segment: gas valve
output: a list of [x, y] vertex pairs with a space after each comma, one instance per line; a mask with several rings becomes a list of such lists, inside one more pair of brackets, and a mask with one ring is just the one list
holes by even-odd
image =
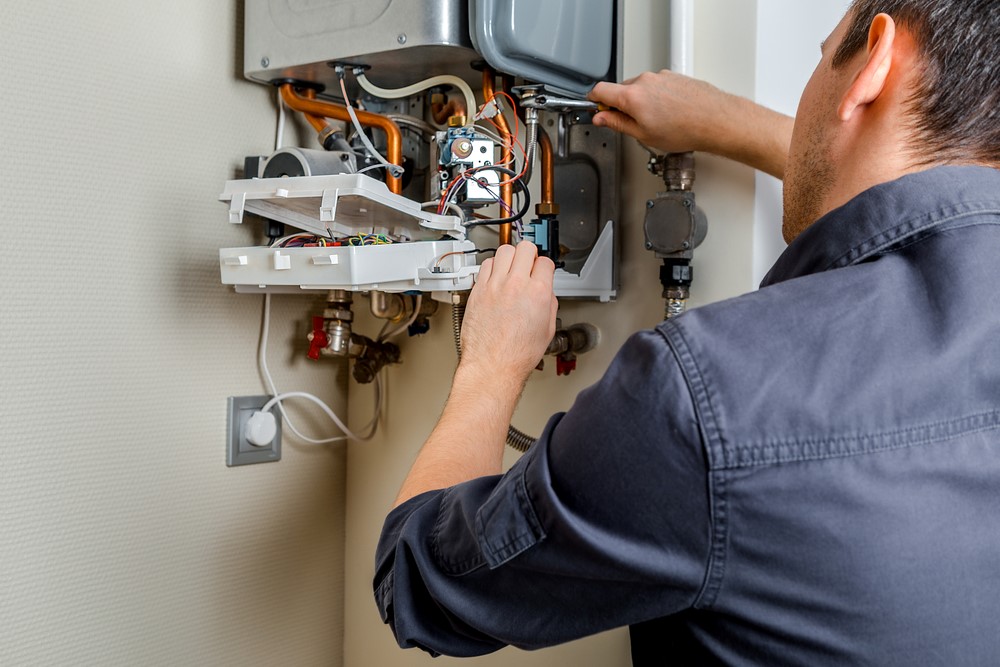
[[587, 352], [595, 348], [600, 343], [600, 332], [594, 325], [587, 323], [576, 324], [566, 329], [561, 329], [561, 321], [557, 320], [557, 330], [545, 353], [556, 357], [556, 370], [557, 376], [568, 375], [576, 369], [577, 355]]
[[314, 360], [318, 360], [323, 349], [327, 347], [328, 343], [328, 337], [325, 330], [325, 321], [323, 316], [314, 316], [312, 319], [313, 323], [312, 330], [307, 337], [310, 344], [309, 347], [308, 358]]
[[351, 325], [353, 318], [351, 293], [344, 290], [334, 290], [329, 293], [327, 306], [323, 315], [314, 317], [312, 330], [307, 337], [310, 343], [308, 355], [310, 359], [317, 360], [323, 355], [354, 359], [353, 376], [359, 383], [366, 384], [372, 382], [380, 370], [386, 365], [400, 362], [400, 351], [397, 345], [390, 342], [377, 341], [352, 332]]

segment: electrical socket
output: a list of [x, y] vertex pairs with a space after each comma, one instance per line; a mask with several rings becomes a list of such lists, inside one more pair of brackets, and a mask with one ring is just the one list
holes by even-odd
[[256, 463], [279, 461], [281, 457], [281, 417], [275, 406], [271, 409], [275, 415], [277, 427], [276, 435], [270, 444], [265, 446], [256, 446], [247, 441], [245, 434], [247, 421], [253, 413], [260, 410], [271, 398], [267, 395], [253, 396], [227, 397], [227, 466], [231, 467]]

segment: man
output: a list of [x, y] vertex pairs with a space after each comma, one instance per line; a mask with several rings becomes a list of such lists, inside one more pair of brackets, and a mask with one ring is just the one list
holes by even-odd
[[642, 76], [626, 85], [598, 84], [591, 97], [618, 108], [595, 119], [667, 150], [712, 150], [785, 177], [784, 235], [791, 245], [754, 294], [694, 310], [628, 341], [600, 383], [582, 393], [569, 413], [554, 416], [536, 445], [503, 477], [498, 476], [506, 427], [521, 389], [553, 330], [552, 266], [525, 245], [502, 249], [487, 263], [471, 296], [463, 339], [466, 348], [445, 410], [408, 476], [385, 525], [377, 556], [376, 600], [401, 645], [456, 655], [475, 655], [509, 644], [535, 648], [630, 623], [635, 664], [986, 665], [1000, 660], [1000, 314], [994, 295], [1000, 273], [1000, 21], [995, 0], [859, 0], [822, 46], [823, 58], [804, 92], [794, 124], [712, 87], [666, 73]]

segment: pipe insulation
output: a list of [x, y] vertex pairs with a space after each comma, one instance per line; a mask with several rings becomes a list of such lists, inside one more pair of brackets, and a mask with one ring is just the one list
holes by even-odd
[[670, 57], [669, 70], [688, 76], [694, 76], [694, 0], [671, 0], [670, 7]]

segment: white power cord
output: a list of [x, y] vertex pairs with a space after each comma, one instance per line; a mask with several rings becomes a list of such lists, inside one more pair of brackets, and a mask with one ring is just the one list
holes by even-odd
[[379, 87], [371, 82], [362, 71], [355, 70], [356, 78], [362, 89], [377, 97], [385, 99], [397, 99], [409, 97], [432, 87], [444, 85], [451, 85], [459, 89], [465, 98], [467, 116], [470, 121], [475, 114], [477, 109], [474, 93], [469, 85], [459, 77], [451, 75], [443, 75], [432, 77], [404, 87], [392, 89]]
[[[276, 404], [288, 428], [300, 439], [311, 444], [325, 444], [349, 440], [368, 441], [375, 435], [381, 411], [382, 395], [380, 376], [375, 376], [376, 403], [373, 418], [362, 430], [368, 431], [364, 436], [351, 431], [329, 406], [316, 396], [303, 392], [289, 392], [282, 394], [278, 392], [266, 363], [266, 350], [269, 331], [270, 309], [270, 294], [264, 294], [263, 318], [258, 355], [258, 361], [267, 389], [273, 396], [262, 408], [251, 416], [247, 424], [247, 440], [255, 445], [262, 446], [270, 443], [276, 434], [276, 424], [271, 410]], [[308, 400], [318, 405], [345, 435], [322, 439], [311, 438], [302, 434], [294, 425], [285, 411], [282, 401], [289, 398], [298, 398]]]

